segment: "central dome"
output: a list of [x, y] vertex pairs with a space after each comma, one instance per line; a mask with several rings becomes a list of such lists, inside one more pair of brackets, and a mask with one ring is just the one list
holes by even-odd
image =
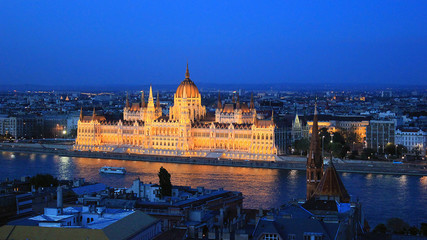
[[187, 98], [196, 98], [200, 97], [200, 94], [198, 89], [194, 82], [188, 77], [190, 77], [188, 67], [188, 62], [187, 64], [186, 77], [181, 83], [178, 87], [176, 93], [176, 97], [178, 98], [182, 98], [184, 94], [184, 88], [185, 90], [185, 91]]

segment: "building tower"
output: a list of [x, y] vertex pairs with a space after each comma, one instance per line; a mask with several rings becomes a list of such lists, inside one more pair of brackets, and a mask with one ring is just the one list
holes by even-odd
[[255, 109], [253, 95], [253, 93], [251, 93], [250, 106], [248, 107], [252, 110], [253, 109]]
[[309, 200], [312, 196], [320, 182], [322, 178], [323, 174], [323, 160], [321, 154], [321, 144], [319, 134], [318, 124], [317, 101], [315, 104], [315, 109], [313, 121], [311, 141], [310, 144], [309, 153], [307, 157], [306, 170], [307, 200]]
[[146, 111], [147, 113], [145, 117], [145, 121], [147, 122], [151, 122], [155, 120], [155, 109], [153, 96], [152, 87], [150, 84], [149, 96], [148, 98], [147, 111]]

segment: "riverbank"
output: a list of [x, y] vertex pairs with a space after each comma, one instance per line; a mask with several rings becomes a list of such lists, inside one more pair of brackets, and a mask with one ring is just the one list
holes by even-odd
[[[126, 160], [136, 161], [157, 162], [203, 165], [238, 167], [277, 169], [296, 170], [306, 170], [304, 158], [294, 157], [280, 157], [280, 161], [256, 161], [224, 159], [193, 157], [171, 156], [147, 155], [123, 153], [70, 151], [67, 145], [26, 144], [4, 143], [0, 145], [0, 151], [9, 152], [18, 152], [44, 154], [74, 157]], [[390, 162], [385, 162], [371, 161], [367, 162], [353, 161], [334, 162], [337, 172], [371, 174], [407, 175], [422, 176], [427, 176], [427, 170], [426, 165], [412, 164], [394, 164]]]

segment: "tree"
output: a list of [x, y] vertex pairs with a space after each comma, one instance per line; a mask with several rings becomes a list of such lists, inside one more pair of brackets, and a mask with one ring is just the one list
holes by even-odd
[[423, 236], [427, 236], [427, 223], [421, 223], [420, 232]]
[[51, 175], [49, 174], [36, 174], [38, 175], [34, 176], [30, 179], [30, 183], [36, 187], [36, 189], [40, 187], [49, 187], [53, 186], [54, 187], [58, 185], [58, 180]]
[[405, 152], [406, 154], [408, 150], [407, 149], [404, 145], [400, 144], [398, 144], [397, 149], [397, 154], [400, 156], [404, 154]]
[[171, 176], [165, 168], [161, 167], [158, 174], [159, 180], [160, 189], [162, 197], [165, 196], [170, 196], [172, 195], [172, 191]]
[[351, 156], [350, 154], [349, 159], [357, 159], [358, 151], [357, 150], [353, 150], [351, 153]]
[[386, 228], [385, 224], [381, 223], [382, 224], [379, 224], [375, 227], [373, 231], [374, 233], [378, 233], [385, 234], [387, 230], [387, 226]]
[[417, 235], [419, 232], [418, 228], [415, 226], [413, 226], [409, 228], [409, 234], [412, 235]]
[[389, 155], [394, 155], [396, 151], [396, 145], [395, 145], [392, 143], [388, 143], [384, 148], [384, 153], [388, 154]]
[[421, 152], [421, 148], [418, 146], [416, 146], [410, 151], [418, 157], [420, 156]]
[[321, 144], [324, 144], [323, 148], [325, 152], [330, 152], [330, 148], [329, 144], [331, 140], [331, 136], [327, 128], [322, 128], [323, 129], [320, 129], [319, 137], [320, 135]]
[[367, 148], [363, 149], [363, 150], [361, 155], [362, 159], [366, 159], [371, 158], [374, 156], [375, 152], [372, 148]]
[[342, 143], [340, 144], [345, 145], [346, 142], [344, 136], [339, 132], [334, 132], [333, 134], [332, 141], [335, 143]]
[[341, 130], [341, 134], [342, 134], [345, 140], [348, 144], [359, 143], [362, 141], [362, 140], [359, 134], [357, 134], [356, 129], [355, 127], [350, 128], [352, 129], [346, 130]]
[[307, 152], [309, 148], [310, 143], [308, 139], [306, 138], [301, 138], [303, 139], [295, 140], [294, 144], [295, 148], [295, 150], [301, 153], [302, 155], [305, 152]]
[[405, 234], [409, 228], [409, 225], [403, 220], [399, 218], [389, 218], [387, 222], [387, 229], [388, 229], [392, 232], [398, 234]]

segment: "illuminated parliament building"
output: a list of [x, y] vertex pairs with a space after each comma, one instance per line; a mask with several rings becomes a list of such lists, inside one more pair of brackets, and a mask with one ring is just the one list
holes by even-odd
[[276, 160], [277, 148], [275, 144], [275, 127], [273, 116], [269, 119], [258, 119], [252, 96], [249, 104], [239, 102], [239, 97], [231, 103], [222, 104], [219, 96], [214, 119], [206, 116], [206, 107], [201, 104], [201, 95], [196, 85], [190, 78], [188, 63], [185, 78], [178, 87], [174, 96], [174, 104], [169, 109], [169, 115], [163, 115], [158, 96], [155, 104], [151, 85], [147, 103], [142, 92], [141, 102], [130, 104], [127, 97], [122, 120], [108, 121], [105, 117], [97, 115], [93, 112], [92, 116], [84, 116], [80, 113], [77, 136], [74, 150], [85, 151], [120, 152], [138, 154], [207, 157], [234, 159], [265, 160]]

